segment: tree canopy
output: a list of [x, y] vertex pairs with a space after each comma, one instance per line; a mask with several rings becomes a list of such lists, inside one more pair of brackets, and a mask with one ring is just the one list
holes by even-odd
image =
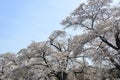
[[[41, 42], [37, 42], [33, 41], [27, 48], [22, 49], [17, 53], [16, 54], [8, 52], [0, 55], [0, 79], [3, 80], [104, 80], [108, 79], [113, 80], [119, 78], [120, 78], [120, 22], [120, 7], [119, 5], [115, 6], [112, 4], [112, 0], [88, 0], [88, 1], [79, 5], [69, 16], [64, 19], [61, 23], [64, 27], [64, 29], [62, 30], [56, 30], [49, 36], [48, 40]], [[82, 34], [77, 35], [73, 36], [68, 36], [70, 35], [66, 33], [66, 28], [71, 28], [83, 30]]]

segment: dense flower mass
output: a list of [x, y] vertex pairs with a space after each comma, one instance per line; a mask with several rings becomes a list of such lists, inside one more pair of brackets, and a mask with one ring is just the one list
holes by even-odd
[[69, 36], [66, 32], [65, 30], [56, 30], [49, 36], [48, 40], [41, 42], [37, 42], [33, 41], [27, 48], [21, 49], [17, 54], [8, 52], [0, 55], [0, 80], [109, 80], [117, 80], [120, 76], [120, 6], [113, 6], [112, 4], [112, 0], [89, 0], [85, 3], [83, 3], [77, 8], [64, 20], [60, 23], [64, 26], [64, 29], [69, 28], [79, 29], [78, 28], [85, 30], [81, 34], [73, 36]]

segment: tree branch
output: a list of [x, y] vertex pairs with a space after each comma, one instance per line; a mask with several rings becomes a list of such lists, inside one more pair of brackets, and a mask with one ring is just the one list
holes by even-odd
[[108, 42], [106, 38], [102, 36], [99, 36], [100, 39], [109, 46], [116, 50], [118, 50], [118, 48], [113, 45], [109, 42]]
[[51, 45], [61, 52], [62, 52], [62, 49], [59, 47], [53, 44], [53, 40], [50, 40], [50, 45]]
[[118, 31], [115, 35], [116, 45], [118, 48], [119, 50], [120, 48], [120, 42], [119, 35], [120, 33]]

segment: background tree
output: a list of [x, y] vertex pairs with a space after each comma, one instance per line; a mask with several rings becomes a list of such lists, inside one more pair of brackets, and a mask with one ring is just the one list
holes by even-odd
[[21, 49], [17, 54], [11, 53], [0, 54], [0, 79], [3, 80], [104, 80], [108, 78], [112, 80], [117, 78], [118, 76], [119, 78], [120, 66], [120, 22], [119, 24], [120, 18], [120, 6], [113, 6], [112, 4], [112, 0], [89, 0], [85, 3], [79, 5], [65, 20], [63, 20], [61, 24], [65, 26], [64, 29], [71, 27], [75, 29], [79, 28], [83, 30], [82, 34], [77, 35], [73, 36], [68, 36], [68, 34], [63, 30], [55, 30], [49, 37], [47, 41], [39, 42], [37, 42], [33, 41], [27, 48]]
[[[119, 70], [120, 70], [119, 53], [119, 49], [120, 43], [119, 45], [120, 40], [119, 35], [120, 31], [120, 27], [119, 20], [120, 22], [120, 17], [119, 12], [120, 14], [120, 8], [119, 6], [115, 7], [113, 7], [111, 3], [113, 1], [111, 0], [88, 0], [88, 3], [86, 3], [80, 4], [80, 6], [74, 10], [74, 12], [64, 20], [62, 21], [62, 25], [64, 25], [66, 29], [67, 28], [71, 27], [76, 28], [84, 28], [84, 33], [80, 35], [75, 37], [77, 42], [76, 46], [73, 51], [74, 51], [74, 56], [76, 56], [83, 53], [82, 50], [90, 51], [89, 53], [92, 57], [95, 62], [97, 61], [102, 58], [102, 63], [112, 63], [114, 67], [115, 67]], [[89, 48], [88, 50], [85, 48]], [[100, 57], [101, 55], [101, 58]]]

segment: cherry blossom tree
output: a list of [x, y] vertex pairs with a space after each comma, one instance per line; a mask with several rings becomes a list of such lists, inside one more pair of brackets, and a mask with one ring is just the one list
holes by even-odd
[[84, 30], [83, 34], [78, 35], [74, 37], [75, 45], [74, 49], [73, 50], [73, 55], [76, 57], [84, 54], [89, 55], [92, 60], [92, 62], [98, 65], [99, 63], [99, 66], [104, 67], [106, 66], [110, 68], [115, 68], [120, 71], [120, 50], [120, 34], [120, 22], [119, 24], [120, 18], [120, 6], [113, 6], [112, 4], [112, 0], [88, 0], [88, 2], [87, 3], [83, 3], [77, 8], [64, 20], [63, 20], [61, 24], [65, 26], [64, 29], [69, 28], [73, 28], [78, 29], [76, 28], [84, 29]]
[[33, 41], [27, 48], [21, 49], [17, 54], [8, 52], [0, 55], [0, 79], [3, 80], [103, 80], [110, 79], [112, 80], [117, 78], [119, 74], [120, 70], [120, 22], [119, 24], [120, 18], [120, 6], [113, 6], [112, 1], [113, 0], [89, 0], [86, 2], [81, 4], [64, 20], [60, 23], [64, 26], [64, 29], [71, 28], [83, 30], [82, 34], [77, 35], [73, 36], [69, 36], [69, 34], [67, 34], [65, 30], [56, 30], [52, 32], [48, 39], [48, 40], [41, 42], [37, 42]]

